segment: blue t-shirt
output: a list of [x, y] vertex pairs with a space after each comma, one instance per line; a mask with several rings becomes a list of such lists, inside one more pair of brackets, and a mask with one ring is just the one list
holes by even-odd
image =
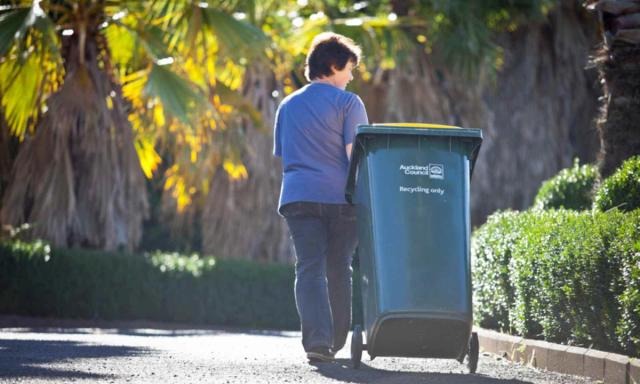
[[363, 102], [357, 95], [325, 83], [310, 83], [285, 98], [279, 105], [275, 119], [274, 146], [274, 155], [282, 157], [283, 177], [278, 210], [286, 204], [294, 202], [312, 202], [342, 204], [346, 203], [344, 192], [347, 179], [349, 161], [346, 153], [345, 146], [353, 143], [356, 127], [360, 124], [368, 124], [368, 119]]

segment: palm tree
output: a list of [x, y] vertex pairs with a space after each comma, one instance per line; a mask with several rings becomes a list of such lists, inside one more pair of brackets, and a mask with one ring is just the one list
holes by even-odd
[[[218, 167], [211, 181], [209, 194], [205, 200], [202, 216], [202, 249], [206, 253], [228, 258], [240, 258], [270, 262], [293, 262], [288, 236], [288, 231], [283, 221], [276, 213], [278, 194], [280, 190], [281, 167], [278, 160], [272, 156], [272, 125], [278, 101], [303, 83], [302, 77], [304, 54], [312, 38], [318, 33], [328, 28], [351, 35], [368, 44], [368, 62], [373, 63], [380, 60], [378, 53], [392, 52], [381, 47], [383, 30], [393, 34], [399, 31], [388, 29], [393, 23], [386, 17], [368, 17], [358, 26], [351, 26], [348, 18], [330, 19], [328, 15], [333, 14], [333, 8], [324, 2], [310, 2], [305, 6], [292, 2], [258, 2], [250, 18], [254, 24], [262, 26], [276, 46], [270, 53], [270, 64], [259, 63], [249, 66], [242, 81], [242, 94], [261, 115], [261, 123], [244, 119], [241, 124], [246, 151], [239, 153], [241, 161], [246, 167], [247, 177], [231, 181], [223, 167]], [[366, 70], [367, 65], [363, 65], [360, 70]], [[371, 31], [364, 30], [375, 26]]]
[[[258, 106], [265, 122], [272, 123], [274, 110], [278, 100], [304, 83], [302, 74], [304, 51], [315, 34], [325, 30], [332, 30], [353, 37], [364, 49], [364, 61], [358, 68], [357, 80], [350, 86], [363, 97], [373, 121], [434, 121], [485, 127], [480, 122], [487, 107], [477, 84], [495, 77], [504, 58], [502, 49], [494, 40], [496, 32], [514, 29], [533, 20], [545, 19], [545, 6], [552, 6], [551, 0], [535, 0], [515, 2], [422, 1], [330, 2], [310, 0], [287, 5], [270, 3], [271, 9], [261, 1], [256, 13], [255, 24], [264, 27], [277, 47], [273, 68], [251, 69], [243, 82], [244, 93]], [[265, 132], [248, 124], [244, 130], [249, 149], [243, 155], [243, 161], [247, 168], [248, 178], [234, 182], [217, 176], [206, 201], [202, 224], [203, 249], [208, 253], [229, 257], [285, 261], [291, 259], [286, 229], [275, 213], [281, 167], [270, 155], [272, 145], [269, 130]], [[500, 144], [500, 151], [509, 159], [513, 158], [513, 144], [519, 144], [516, 130], [505, 124], [504, 130], [516, 137], [507, 145]], [[487, 184], [485, 189], [488, 199], [495, 190], [494, 173], [486, 169], [486, 178], [475, 178]], [[550, 156], [543, 169], [551, 173], [560, 167], [554, 155]], [[570, 128], [561, 128], [565, 121], [553, 121], [548, 131], [558, 128], [558, 137]], [[486, 203], [479, 205], [485, 216], [497, 207]], [[533, 194], [539, 180], [529, 181]], [[507, 160], [490, 166], [506, 168]], [[580, 108], [582, 97], [576, 97], [576, 108]], [[503, 172], [508, 177], [514, 177], [513, 173]], [[580, 63], [575, 71], [583, 71]]]
[[144, 176], [151, 177], [165, 152], [171, 163], [165, 176], [165, 189], [175, 197], [178, 209], [188, 205], [202, 183], [201, 172], [226, 161], [233, 173], [242, 168], [213, 137], [225, 132], [240, 115], [250, 113], [236, 91], [243, 69], [240, 63], [253, 52], [260, 52], [266, 40], [259, 30], [231, 16], [232, 9], [216, 9], [203, 2], [173, 1], [109, 1], [97, 0], [57, 1], [16, 1], [10, 6], [4, 6], [0, 15], [0, 88], [2, 110], [12, 134], [23, 140], [13, 167], [11, 181], [4, 192], [0, 222], [14, 226], [32, 222], [32, 236], [45, 238], [57, 246], [85, 246], [109, 249], [120, 248], [132, 249], [140, 239], [142, 221], [148, 210]]
[[[12, 147], [11, 143], [12, 141], [3, 116], [0, 113], [0, 196], [2, 196], [2, 193], [8, 183], [8, 176], [10, 172], [12, 161]], [[0, 237], [1, 235], [2, 229], [0, 229]]]
[[603, 177], [612, 174], [625, 159], [640, 153], [640, 96], [637, 91], [640, 87], [640, 1], [634, 0], [625, 1], [607, 0], [590, 1], [588, 7], [597, 11], [603, 35], [603, 44], [594, 61], [598, 68], [604, 92], [598, 126], [601, 144], [599, 171]]

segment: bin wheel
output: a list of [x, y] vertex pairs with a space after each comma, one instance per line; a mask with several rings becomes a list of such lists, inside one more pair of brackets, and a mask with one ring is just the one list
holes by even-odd
[[351, 346], [351, 360], [353, 368], [358, 369], [360, 365], [361, 361], [362, 354], [363, 348], [363, 334], [362, 329], [360, 325], [355, 325], [352, 333]]
[[468, 363], [469, 372], [472, 374], [476, 373], [479, 357], [479, 341], [477, 332], [472, 332], [469, 342]]

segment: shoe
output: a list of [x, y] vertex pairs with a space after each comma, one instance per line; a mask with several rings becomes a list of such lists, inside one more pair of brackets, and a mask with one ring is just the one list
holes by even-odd
[[327, 347], [316, 347], [307, 351], [307, 357], [310, 362], [330, 362], [334, 360], [334, 353]]

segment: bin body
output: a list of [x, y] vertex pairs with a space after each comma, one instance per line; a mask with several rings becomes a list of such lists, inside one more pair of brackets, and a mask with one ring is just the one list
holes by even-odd
[[358, 254], [360, 262], [364, 325], [367, 349], [371, 356], [393, 356], [459, 358], [465, 354], [472, 327], [472, 296], [471, 291], [469, 189], [471, 170], [481, 142], [481, 131], [456, 128], [428, 129], [376, 126], [359, 126], [357, 133], [347, 196], [357, 206], [359, 239]]

